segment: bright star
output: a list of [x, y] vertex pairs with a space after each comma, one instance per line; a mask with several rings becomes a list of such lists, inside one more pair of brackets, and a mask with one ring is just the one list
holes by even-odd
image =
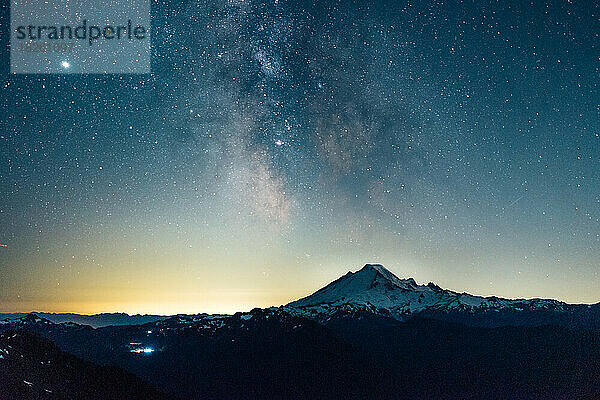
[[61, 65], [64, 69], [66, 69], [70, 68], [70, 63], [67, 61], [63, 61], [62, 60]]

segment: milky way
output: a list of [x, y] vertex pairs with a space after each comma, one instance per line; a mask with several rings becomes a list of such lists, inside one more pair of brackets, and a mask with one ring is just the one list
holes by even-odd
[[[152, 75], [9, 75], [9, 53], [3, 52], [0, 133], [0, 241], [8, 246], [0, 248], [0, 310], [174, 312], [227, 311], [286, 302], [365, 262], [381, 262], [400, 276], [484, 295], [552, 297], [577, 302], [599, 301], [600, 223], [599, 4], [591, 1], [477, 2], [302, 2], [276, 1], [156, 2], [152, 10]], [[2, 27], [7, 30], [8, 8], [2, 7]]]

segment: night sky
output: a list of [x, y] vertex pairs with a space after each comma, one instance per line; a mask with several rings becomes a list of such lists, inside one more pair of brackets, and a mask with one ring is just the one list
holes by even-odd
[[548, 297], [571, 302], [600, 302], [600, 2], [586, 0], [424, 2], [386, 1], [221, 1], [154, 1], [152, 8], [152, 75], [10, 75], [7, 5], [3, 3], [0, 81], [0, 311], [145, 312], [160, 313], [231, 312], [287, 303], [368, 262], [380, 262], [399, 276], [475, 294], [514, 297]]

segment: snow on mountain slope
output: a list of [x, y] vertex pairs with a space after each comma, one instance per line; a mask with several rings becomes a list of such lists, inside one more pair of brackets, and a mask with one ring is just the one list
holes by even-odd
[[350, 272], [309, 296], [290, 303], [286, 306], [298, 310], [296, 311], [313, 319], [326, 320], [341, 312], [349, 312], [364, 311], [390, 316], [396, 319], [403, 320], [409, 316], [427, 310], [446, 311], [457, 310], [455, 311], [497, 310], [510, 308], [515, 310], [526, 309], [545, 309], [560, 310], [567, 304], [552, 300], [535, 299], [531, 300], [511, 300], [494, 297], [482, 297], [443, 289], [432, 283], [425, 285], [418, 285], [412, 278], [400, 279], [380, 264], [367, 264], [360, 270], [356, 272]]

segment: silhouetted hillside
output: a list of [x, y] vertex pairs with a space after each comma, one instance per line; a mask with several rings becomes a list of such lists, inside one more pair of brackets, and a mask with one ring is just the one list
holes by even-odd
[[133, 375], [115, 367], [100, 367], [59, 350], [52, 342], [29, 332], [21, 331], [8, 331], [0, 334], [0, 400], [41, 399], [71, 399], [102, 400], [145, 399], [166, 400], [170, 398], [158, 392]]

